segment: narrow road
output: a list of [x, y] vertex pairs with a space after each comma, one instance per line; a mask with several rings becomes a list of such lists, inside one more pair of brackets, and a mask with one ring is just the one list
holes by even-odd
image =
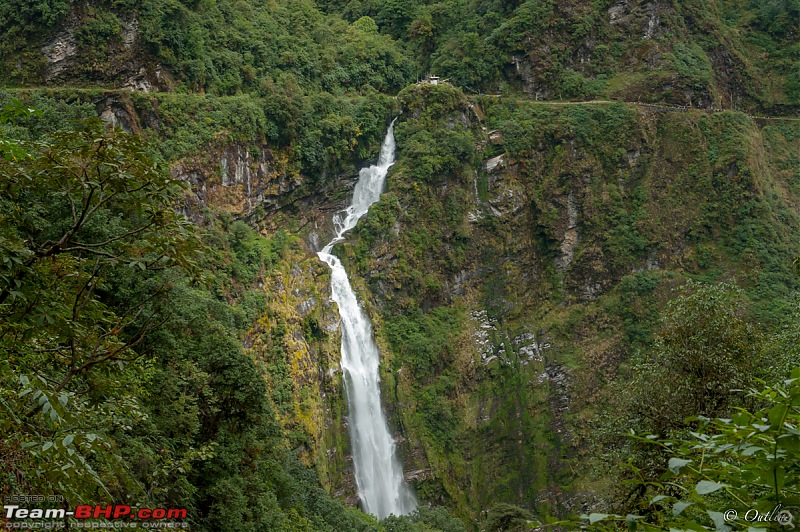
[[731, 109], [706, 109], [672, 105], [666, 104], [657, 104], [641, 102], [624, 102], [630, 104], [645, 108], [675, 112], [698, 111], [709, 113], [713, 113], [729, 111], [735, 111], [740, 112], [753, 119], [766, 120], [800, 121], [800, 117], [769, 116], [761, 115], [755, 115], [744, 112]]
[[[696, 111], [708, 113], [715, 113], [729, 111], [737, 111], [730, 109], [708, 109], [659, 103], [650, 103], [638, 101], [608, 100], [566, 101], [558, 101], [530, 100], [534, 103], [543, 105], [554, 106], [589, 105], [606, 105], [622, 103], [649, 109], [673, 112], [681, 112]], [[800, 117], [769, 116], [759, 115], [754, 115], [741, 111], [736, 112], [741, 112], [752, 119], [767, 120], [800, 121]], [[496, 95], [492, 94], [483, 96], [503, 97], [501, 95]]]
[[[595, 99], [584, 101], [562, 101], [528, 100], [533, 103], [550, 106], [608, 105], [620, 103], [658, 111], [671, 112], [681, 112], [696, 111], [708, 113], [713, 113], [738, 110], [732, 109], [707, 109], [661, 103], [650, 103], [638, 101], [610, 100]], [[0, 90], [11, 92], [34, 92], [39, 90], [57, 92], [61, 90], [88, 93], [98, 92], [109, 93], [132, 94], [141, 92], [132, 89], [99, 87], [28, 87], [8, 88], [0, 87]], [[742, 111], [738, 111], [753, 119], [779, 121], [800, 121], [800, 117], [754, 115]], [[235, 98], [241, 96], [214, 96], [197, 94], [200, 96], [210, 98]], [[145, 94], [156, 96], [162, 95], [175, 94], [166, 92], [150, 92]], [[504, 96], [499, 94], [482, 94], [481, 96], [495, 97], [499, 98]]]

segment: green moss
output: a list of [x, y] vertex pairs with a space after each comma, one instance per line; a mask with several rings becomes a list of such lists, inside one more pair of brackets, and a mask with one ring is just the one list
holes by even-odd
[[712, 65], [708, 57], [701, 47], [694, 43], [677, 43], [673, 49], [671, 56], [672, 63], [678, 75], [682, 77], [691, 87], [703, 89], [712, 81], [713, 75]]
[[[568, 494], [593, 483], [591, 473], [601, 468], [591, 450], [593, 412], [605, 403], [611, 382], [624, 383], [629, 360], [653, 347], [661, 307], [675, 295], [671, 289], [691, 278], [735, 278], [746, 288], [754, 318], [767, 328], [787, 308], [794, 285], [791, 256], [800, 252], [793, 212], [785, 194], [796, 181], [796, 130], [785, 123], [761, 128], [742, 113], [653, 113], [618, 104], [555, 107], [511, 98], [476, 98], [484, 114], [483, 123], [473, 122], [468, 105], [451, 87], [409, 89], [400, 99], [409, 106], [397, 125], [398, 159], [390, 177], [390, 191], [354, 233], [353, 257], [377, 304], [376, 334], [387, 340], [395, 393], [390, 398], [402, 406], [395, 419], [408, 437], [409, 467], [431, 467], [431, 476], [417, 487], [423, 499], [444, 501], [462, 516], [477, 518], [476, 510], [501, 500], [545, 514], [565, 512], [561, 498], [546, 495], [561, 490]], [[475, 155], [464, 157], [461, 143], [422, 146], [457, 133], [483, 142], [480, 126], [499, 130], [491, 154], [506, 153], [506, 166], [487, 177]], [[576, 233], [570, 262], [565, 261], [566, 232]]]

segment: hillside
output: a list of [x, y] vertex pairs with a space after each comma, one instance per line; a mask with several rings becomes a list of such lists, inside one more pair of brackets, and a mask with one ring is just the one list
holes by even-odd
[[[555, 108], [531, 102], [507, 102], [486, 98], [471, 102], [451, 89], [422, 86], [400, 94], [412, 117], [397, 127], [399, 160], [388, 192], [357, 231], [349, 259], [367, 281], [390, 353], [386, 378], [403, 408], [397, 414], [411, 455], [431, 471], [422, 485], [433, 496], [465, 510], [486, 507], [499, 500], [527, 506], [533, 501], [540, 514], [576, 508], [590, 502], [606, 481], [591, 474], [598, 458], [598, 415], [622, 407], [613, 383], [630, 377], [632, 366], [653, 349], [662, 308], [689, 279], [704, 282], [733, 281], [747, 292], [749, 320], [766, 328], [784, 323], [791, 310], [798, 281], [791, 265], [797, 249], [798, 199], [791, 183], [797, 179], [798, 124], [759, 124], [739, 113], [658, 112], [615, 104]], [[630, 428], [621, 418], [613, 428], [622, 433]]]
[[[756, 409], [764, 405], [735, 391], [782, 380], [800, 363], [797, 347], [800, 224], [800, 3], [788, 1], [486, 1], [128, 0], [118, 1], [23, 0], [0, 6], [0, 126], [2, 155], [0, 309], [2, 494], [62, 494], [70, 503], [187, 507], [192, 530], [522, 530], [537, 520], [562, 519], [561, 529], [573, 529], [582, 513], [638, 513], [659, 531], [671, 514], [650, 504], [667, 469], [665, 456], [621, 434], [633, 431], [663, 439], [690, 437], [689, 416], [729, 417], [736, 407]], [[315, 254], [334, 234], [331, 216], [348, 205], [360, 168], [373, 163], [393, 118], [397, 151], [384, 194], [334, 252], [341, 257], [380, 346], [380, 393], [406, 477], [421, 503], [417, 514], [380, 521], [359, 511], [337, 306], [330, 298], [330, 272]], [[695, 500], [697, 526], [714, 526]], [[414, 83], [429, 73], [448, 80], [438, 85]], [[774, 483], [777, 494], [758, 503], [792, 502]], [[86, 221], [75, 213], [83, 201], [88, 206]], [[104, 197], [107, 182], [124, 188]]]
[[80, 5], [64, 0], [26, 0], [18, 7], [8, 3], [0, 49], [7, 81], [24, 85], [101, 83], [140, 89], [179, 89], [220, 94], [267, 91], [275, 84], [335, 92], [370, 88], [393, 92], [427, 72], [434, 72], [470, 92], [521, 92], [535, 99], [589, 98], [599, 96], [630, 101], [665, 101], [682, 105], [736, 109], [769, 109], [800, 105], [800, 52], [797, 47], [800, 10], [795, 2], [732, 0], [676, 2], [637, 1], [565, 2], [538, 0], [508, 2], [451, 0], [433, 3], [414, 0], [334, 1], [317, 3], [303, 0], [275, 2], [144, 0], [136, 2], [98, 2]]

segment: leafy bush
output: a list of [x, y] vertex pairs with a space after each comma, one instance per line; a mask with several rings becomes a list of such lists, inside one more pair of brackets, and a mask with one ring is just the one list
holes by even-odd
[[711, 419], [702, 416], [693, 418], [693, 431], [680, 437], [668, 438], [630, 434], [631, 438], [658, 451], [666, 466], [664, 475], [657, 479], [650, 479], [631, 464], [636, 480], [629, 483], [646, 494], [650, 502], [644, 515], [615, 516], [596, 514], [584, 517], [590, 520], [595, 530], [617, 530], [616, 526], [605, 523], [610, 520], [627, 521], [631, 530], [658, 531], [667, 529], [694, 530], [717, 530], [743, 527], [758, 520], [752, 517], [759, 514], [779, 519], [790, 519], [800, 499], [800, 490], [793, 480], [800, 472], [800, 436], [797, 429], [800, 422], [800, 367], [792, 371], [790, 378], [771, 386], [760, 381], [761, 388], [748, 391], [750, 402], [760, 406], [754, 409], [739, 407], [730, 417]]
[[533, 516], [529, 511], [511, 504], [501, 503], [493, 505], [489, 510], [485, 526], [487, 531], [500, 532], [509, 532], [529, 530], [534, 522]]
[[602, 93], [605, 87], [605, 82], [601, 79], [589, 79], [581, 73], [570, 70], [566, 70], [562, 75], [559, 86], [559, 94], [567, 98], [592, 98]]
[[791, 103], [800, 104], [800, 61], [799, 61], [793, 65], [787, 75], [786, 82], [786, 91], [788, 99]]
[[661, 277], [658, 272], [648, 271], [641, 271], [625, 277], [621, 280], [619, 285], [621, 291], [635, 294], [641, 296], [651, 293], [659, 285]]
[[757, 23], [761, 29], [777, 36], [782, 37], [793, 32], [797, 32], [800, 27], [800, 3], [795, 0], [751, 0], [751, 5], [755, 9], [757, 18]]
[[528, 37], [546, 29], [556, 3], [551, 0], [527, 0], [514, 10], [513, 15], [503, 22], [491, 35], [491, 40], [507, 49], [514, 50], [520, 49]]
[[431, 507], [420, 505], [413, 513], [407, 516], [391, 516], [383, 520], [381, 524], [385, 532], [428, 532], [434, 530], [444, 532], [466, 532], [466, 528], [463, 522], [458, 519], [451, 517], [447, 510], [442, 507]]
[[487, 86], [496, 80], [502, 67], [502, 52], [481, 38], [478, 33], [470, 32], [452, 38], [431, 56], [431, 68], [433, 72], [445, 73], [451, 82], [459, 86], [471, 88]]
[[685, 418], [692, 415], [714, 416], [728, 413], [737, 389], [742, 387], [760, 366], [760, 335], [743, 315], [742, 293], [728, 285], [699, 285], [692, 283], [693, 293], [668, 302], [652, 354], [634, 372], [636, 376], [631, 386], [635, 393], [632, 409], [649, 431], [665, 435], [669, 430], [683, 427]]
[[452, 352], [450, 345], [453, 337], [458, 331], [463, 317], [457, 308], [440, 307], [425, 315], [420, 309], [408, 316], [398, 315], [385, 325], [384, 330], [394, 352], [399, 355], [398, 362], [412, 368], [417, 379], [422, 383], [446, 366]]
[[400, 152], [405, 159], [404, 166], [418, 179], [429, 184], [434, 184], [443, 180], [446, 176], [451, 175], [461, 168], [465, 161], [469, 161], [473, 155], [474, 149], [471, 135], [468, 131], [448, 130], [437, 130], [432, 133], [426, 130], [422, 129], [410, 134], [407, 127], [402, 125], [398, 127], [398, 137], [402, 142]]
[[673, 66], [676, 70], [680, 77], [684, 79], [692, 88], [702, 89], [706, 88], [711, 82], [713, 78], [713, 71], [711, 63], [704, 50], [698, 45], [694, 43], [677, 43], [674, 47], [671, 56]]
[[[120, 504], [187, 507], [191, 529], [377, 530], [374, 520], [330, 498], [320, 487], [316, 473], [299, 463], [273, 412], [291, 403], [293, 394], [268, 386], [251, 357], [242, 350], [242, 338], [267, 301], [263, 293], [248, 290], [258, 271], [278, 261], [286, 240], [280, 235], [269, 242], [240, 222], [231, 224], [223, 235], [214, 218], [207, 239], [221, 244], [216, 249], [204, 247], [174, 205], [184, 190], [153, 157], [154, 151], [143, 140], [93, 123], [28, 141], [3, 135], [0, 144], [0, 173], [5, 189], [0, 201], [0, 447], [0, 496], [26, 491], [58, 495], [90, 504]], [[29, 121], [28, 110], [0, 112], [0, 120]], [[236, 278], [215, 282], [214, 276], [232, 266]], [[224, 289], [236, 283], [242, 296], [238, 308], [236, 295]]]
[[39, 23], [48, 27], [53, 26], [65, 16], [72, 4], [71, 0], [20, 0], [15, 2], [3, 2], [0, 6], [0, 27], [15, 33], [21, 31], [26, 32], [34, 31]]
[[80, 27], [75, 30], [75, 39], [80, 46], [87, 48], [93, 48], [102, 50], [107, 42], [118, 37], [121, 32], [121, 25], [120, 21], [115, 14], [107, 11], [101, 11], [93, 17], [85, 21]]

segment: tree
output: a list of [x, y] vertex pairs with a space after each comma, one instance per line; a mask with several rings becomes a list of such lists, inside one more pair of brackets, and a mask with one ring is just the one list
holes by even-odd
[[[187, 221], [173, 209], [182, 188], [151, 156], [142, 140], [118, 131], [109, 131], [97, 120], [75, 130], [55, 133], [49, 141], [25, 142], [4, 138], [0, 146], [4, 156], [0, 161], [0, 361], [0, 421], [3, 455], [13, 457], [2, 487], [10, 492], [57, 493], [75, 501], [95, 494], [98, 488], [109, 491], [96, 468], [117, 469], [111, 441], [101, 433], [140, 418], [143, 412], [133, 394], [143, 375], [122, 370], [144, 354], [135, 349], [163, 318], [152, 311], [152, 301], [164, 295], [170, 286], [157, 274], [171, 268], [193, 269], [197, 241]], [[133, 274], [152, 279], [147, 288], [120, 308], [111, 308], [104, 297], [111, 279]], [[5, 112], [5, 120], [13, 120], [14, 113]]]
[[634, 368], [634, 380], [629, 386], [632, 395], [629, 407], [637, 419], [653, 433], [665, 435], [671, 430], [685, 427], [684, 419], [694, 415], [715, 416], [727, 413], [733, 398], [760, 366], [760, 334], [745, 320], [741, 292], [731, 285], [702, 285], [690, 283], [691, 294], [680, 297], [667, 304], [661, 328], [657, 336], [654, 349], [644, 362]]
[[[632, 431], [656, 435], [660, 438], [679, 437], [691, 430], [688, 418], [695, 416], [718, 417], [731, 415], [734, 405], [741, 405], [745, 400], [742, 391], [754, 377], [759, 377], [765, 350], [763, 336], [747, 320], [741, 291], [729, 284], [708, 285], [691, 282], [687, 285], [688, 293], [674, 299], [666, 305], [651, 352], [631, 369], [631, 379], [616, 383], [612, 401], [614, 407], [603, 414], [595, 436], [613, 472], [607, 474], [628, 479], [615, 487], [615, 511], [640, 513], [649, 508], [643, 481], [655, 481], [665, 472], [666, 464], [659, 450], [638, 440], [621, 439], [619, 435]], [[627, 467], [620, 467], [620, 463], [629, 463]]]
[[[316, 472], [300, 463], [273, 411], [288, 405], [272, 403], [265, 377], [241, 342], [268, 302], [262, 287], [266, 271], [278, 262], [287, 243], [284, 235], [268, 240], [242, 222], [220, 221], [210, 212], [203, 242], [213, 242], [214, 247], [202, 246], [194, 228], [176, 210], [184, 186], [169, 177], [142, 139], [107, 129], [95, 120], [52, 135], [48, 140], [24, 141], [6, 132], [24, 130], [23, 126], [0, 128], [0, 248], [0, 496], [23, 493], [63, 496], [67, 507], [83, 504], [123, 504], [154, 507], [186, 507], [192, 530], [377, 530], [376, 520], [331, 498], [320, 486]], [[0, 113], [0, 122], [37, 115], [19, 103]]]
[[432, 532], [436, 531], [447, 532], [464, 532], [466, 529], [464, 523], [458, 519], [451, 517], [445, 508], [439, 507], [429, 507], [421, 505], [414, 512], [409, 515], [403, 516], [390, 516], [381, 521], [384, 532]]
[[601, 514], [586, 515], [595, 530], [619, 530], [608, 521], [627, 521], [631, 530], [653, 531], [672, 530], [725, 530], [745, 528], [758, 521], [760, 527], [788, 523], [800, 502], [800, 487], [795, 480], [800, 473], [800, 368], [795, 368], [788, 379], [773, 385], [757, 381], [758, 388], [751, 389], [747, 396], [759, 407], [750, 410], [739, 406], [731, 417], [711, 419], [702, 416], [693, 418], [694, 431], [676, 438], [660, 438], [654, 435], [630, 435], [636, 440], [657, 450], [665, 463], [665, 473], [656, 479], [649, 479], [638, 470], [632, 483], [640, 483], [649, 500], [647, 515], [616, 516]]
[[503, 503], [498, 503], [490, 508], [485, 526], [487, 531], [500, 532], [508, 532], [530, 530], [529, 524], [533, 523], [533, 515], [528, 511], [514, 505]]

